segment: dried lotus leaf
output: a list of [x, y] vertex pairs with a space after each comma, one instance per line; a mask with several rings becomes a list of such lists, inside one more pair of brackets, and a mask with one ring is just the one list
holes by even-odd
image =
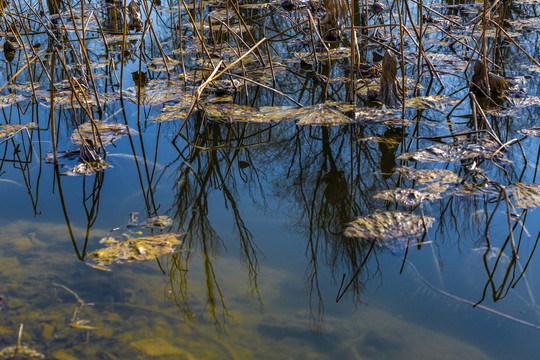
[[403, 167], [395, 169], [400, 173], [406, 178], [413, 181], [417, 182], [419, 184], [426, 184], [431, 182], [446, 183], [456, 183], [462, 180], [457, 174], [450, 170], [442, 169], [416, 169], [409, 167]]
[[179, 234], [171, 233], [166, 233], [131, 239], [115, 243], [111, 245], [95, 251], [89, 254], [89, 264], [97, 269], [101, 269], [114, 262], [124, 261], [128, 262], [149, 260], [161, 255], [172, 253], [177, 245], [182, 242], [178, 240]]
[[384, 190], [376, 194], [373, 198], [382, 199], [404, 205], [409, 206], [416, 206], [427, 200], [428, 201], [439, 199], [442, 199], [442, 193], [448, 188], [448, 184], [443, 186], [427, 187], [420, 189], [397, 188]]
[[511, 191], [514, 198], [514, 202], [516, 207], [524, 209], [534, 208], [540, 205], [540, 184], [514, 183]]
[[386, 211], [359, 217], [349, 224], [345, 231], [345, 235], [349, 237], [358, 237], [366, 239], [374, 239], [384, 246], [384, 243], [390, 241], [405, 241], [420, 236], [425, 230], [431, 226], [435, 219], [430, 217], [426, 217], [422, 218], [416, 215], [410, 213], [395, 211]]
[[38, 128], [36, 124], [31, 122], [32, 123], [24, 124], [10, 124], [0, 125], [0, 138], [4, 138], [4, 137], [8, 139], [12, 137], [22, 130], [34, 129]]
[[102, 122], [100, 121], [95, 121], [93, 122], [87, 122], [80, 125], [71, 135], [71, 141], [77, 145], [81, 145], [84, 139], [89, 140], [92, 144], [94, 141], [94, 131], [99, 134], [99, 137], [103, 146], [109, 145], [123, 136], [132, 133], [137, 133], [124, 124]]
[[457, 162], [465, 159], [482, 158], [489, 159], [500, 162], [505, 162], [507, 161], [502, 153], [497, 151], [499, 147], [497, 143], [488, 140], [484, 140], [477, 143], [467, 143], [467, 142], [443, 144], [437, 144], [427, 147], [415, 152], [408, 153], [404, 153], [398, 156], [397, 159], [402, 160], [412, 160], [420, 162]]

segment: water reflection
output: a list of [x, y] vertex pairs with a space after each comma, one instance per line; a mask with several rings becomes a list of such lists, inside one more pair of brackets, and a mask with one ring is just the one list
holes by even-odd
[[[153, 86], [167, 78], [173, 81], [161, 93], [196, 89], [214, 69], [207, 67], [245, 52], [251, 42], [283, 32], [285, 37], [265, 42], [250, 60], [225, 75], [262, 82], [263, 86], [229, 83], [208, 84], [217, 91], [203, 101], [245, 105], [255, 112], [268, 105], [311, 104], [346, 98], [353, 108], [364, 99], [353, 95], [355, 75], [349, 73], [349, 56], [330, 59], [330, 51], [339, 53], [342, 44], [333, 44], [318, 59], [310, 55], [323, 48], [307, 41], [298, 48], [306, 53], [271, 62], [271, 56], [289, 56], [289, 37], [306, 31], [305, 39], [315, 36], [298, 24], [310, 23], [299, 9], [285, 16], [270, 3], [261, 9], [241, 9], [249, 21], [265, 23], [256, 30], [215, 13], [207, 17], [200, 3], [177, 11], [160, 14], [158, 32], [145, 26], [147, 38], [84, 38], [79, 49], [73, 44], [79, 33], [54, 28], [47, 31], [47, 54], [36, 57], [38, 48], [21, 51], [3, 66], [8, 80], [26, 65], [30, 70], [17, 79], [28, 82], [25, 89], [9, 88], [9, 94], [29, 93], [24, 99], [3, 109], [4, 123], [15, 126], [24, 118], [38, 124], [1, 141], [0, 179], [7, 185], [19, 184], [23, 191], [3, 193], [9, 203], [1, 209], [9, 226], [2, 228], [0, 273], [6, 325], [0, 324], [2, 346], [13, 343], [17, 323], [28, 323], [26, 334], [60, 359], [67, 347], [80, 357], [116, 358], [143, 355], [160, 357], [223, 354], [230, 357], [273, 358], [285, 355], [398, 358], [413, 345], [398, 341], [415, 330], [422, 342], [429, 336], [483, 358], [482, 352], [465, 345], [476, 339], [457, 340], [470, 324], [452, 311], [443, 311], [458, 331], [421, 323], [423, 308], [440, 307], [427, 296], [418, 296], [406, 306], [395, 300], [401, 285], [408, 296], [418, 289], [417, 283], [448, 300], [483, 310], [506, 321], [538, 330], [539, 314], [535, 299], [534, 266], [538, 226], [532, 208], [538, 205], [535, 184], [534, 139], [517, 138], [517, 129], [533, 126], [538, 108], [519, 109], [519, 117], [490, 113], [507, 105], [487, 99], [444, 103], [418, 109], [408, 106], [399, 121], [389, 124], [364, 122], [347, 112], [351, 125], [324, 126], [266, 123], [213, 122], [203, 102], [189, 102], [194, 113], [160, 123], [151, 121], [163, 108], [176, 105], [179, 99], [149, 95]], [[143, 264], [117, 264], [111, 273], [100, 273], [82, 264], [109, 229], [120, 227], [132, 211], [140, 211], [144, 218], [169, 214], [175, 222], [153, 232], [187, 232], [177, 252]], [[349, 239], [343, 231], [353, 219], [382, 211], [402, 211], [438, 220], [432, 228], [392, 249], [385, 245], [387, 238]], [[71, 153], [60, 162], [76, 162], [78, 147], [70, 138], [91, 122], [93, 139], [100, 138], [99, 120], [126, 125], [123, 139], [93, 141], [95, 152], [116, 166], [86, 177], [68, 178], [62, 163], [43, 164], [48, 151]], [[460, 79], [423, 79], [420, 63], [403, 65], [404, 77], [416, 73], [419, 94], [459, 94]], [[94, 10], [102, 16], [108, 34], [123, 32], [121, 3], [108, 1], [106, 9]], [[404, 167], [420, 171], [450, 169], [460, 180], [441, 182], [404, 176]], [[373, 198], [383, 190], [412, 190], [434, 195], [420, 201], [409, 191], [411, 203]], [[502, 60], [516, 56], [501, 40], [494, 43], [493, 58], [501, 75], [517, 67]], [[413, 311], [400, 313], [406, 320], [365, 304], [379, 295], [372, 289], [378, 286], [391, 295], [379, 302], [397, 312], [404, 306]], [[186, 22], [187, 15], [207, 19], [212, 41], [195, 42], [195, 24]], [[66, 13], [52, 22], [69, 28], [80, 25]], [[453, 272], [469, 254], [472, 267], [459, 277]], [[448, 7], [443, 13], [472, 17], [464, 7]], [[239, 25], [244, 36], [211, 28]], [[50, 4], [49, 14], [67, 11], [66, 4]], [[376, 56], [363, 45], [356, 55], [364, 59]], [[51, 226], [52, 217], [62, 209], [62, 226]], [[535, 312], [520, 315], [516, 298]], [[452, 334], [450, 339], [428, 333], [427, 327]], [[165, 50], [172, 57], [163, 64], [153, 60]], [[416, 151], [438, 163], [402, 155]], [[497, 145], [493, 152], [480, 140], [492, 137]], [[33, 214], [37, 226], [15, 221]], [[53, 78], [48, 90], [33, 88]], [[447, 55], [470, 57], [453, 48]], [[491, 331], [491, 323], [481, 320], [478, 326]], [[266, 239], [275, 236], [275, 255]], [[479, 279], [465, 292], [467, 278]], [[106, 347], [114, 342], [120, 344], [112, 353]], [[172, 71], [173, 56], [182, 65]], [[468, 151], [474, 155], [447, 160]], [[521, 355], [535, 347], [531, 340]], [[66, 284], [51, 290], [56, 281]], [[125, 238], [137, 233], [126, 230]]]

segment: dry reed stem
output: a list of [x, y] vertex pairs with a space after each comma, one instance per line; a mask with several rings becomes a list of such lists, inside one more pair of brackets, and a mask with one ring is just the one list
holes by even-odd
[[36, 60], [37, 56], [34, 56], [34, 57], [18, 70], [4, 85], [0, 87], [0, 91], [1, 91], [9, 84], [27, 67], [35, 60]]

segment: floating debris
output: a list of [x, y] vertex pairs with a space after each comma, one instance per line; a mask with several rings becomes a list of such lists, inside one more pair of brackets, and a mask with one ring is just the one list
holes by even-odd
[[18, 94], [8, 94], [10, 95], [6, 95], [0, 96], [0, 108], [6, 107], [19, 102], [25, 99], [25, 96]]
[[383, 246], [395, 242], [402, 242], [419, 236], [427, 229], [431, 226], [435, 219], [430, 217], [420, 217], [411, 213], [396, 211], [386, 211], [359, 217], [349, 224], [345, 231], [345, 235], [349, 237], [358, 237], [366, 239], [374, 239], [378, 241], [379, 245]]
[[140, 8], [138, 4], [135, 0], [131, 0], [127, 7], [128, 17], [129, 17], [128, 30], [134, 30], [138, 32], [141, 32], [143, 28], [143, 23], [141, 15]]
[[31, 122], [32, 123], [24, 124], [10, 124], [0, 125], [0, 139], [5, 138], [7, 139], [0, 140], [2, 142], [14, 136], [19, 132], [24, 130], [37, 129], [37, 125], [36, 124]]
[[519, 208], [526, 209], [534, 208], [540, 205], [540, 184], [517, 183], [513, 183], [511, 190], [514, 200], [515, 206]]
[[183, 234], [168, 233], [166, 234], [160, 234], [144, 237], [131, 239], [113, 244], [102, 249], [93, 252], [89, 254], [89, 260], [88, 264], [93, 267], [103, 270], [109, 265], [113, 263], [129, 262], [149, 260], [161, 255], [173, 253], [175, 246], [182, 242], [177, 238]]
[[382, 71], [380, 81], [380, 92], [379, 96], [383, 104], [392, 108], [400, 107], [403, 94], [403, 90], [401, 85], [397, 78], [397, 59], [391, 50], [387, 50], [384, 55], [382, 66]]
[[139, 225], [142, 227], [157, 227], [162, 228], [167, 227], [172, 225], [173, 221], [170, 217], [166, 216], [156, 216], [148, 219], [143, 223]]
[[18, 336], [17, 345], [11, 346], [5, 348], [0, 351], [0, 359], [45, 359], [45, 355], [42, 354], [28, 347], [21, 345], [21, 340], [23, 329], [23, 324], [21, 324], [19, 330]]
[[357, 107], [355, 114], [355, 118], [357, 122], [363, 125], [380, 125], [391, 126], [395, 125], [402, 126], [406, 126], [413, 125], [411, 121], [407, 119], [403, 119], [397, 114], [393, 111], [386, 108], [380, 109], [369, 107]]
[[530, 128], [517, 130], [519, 131], [517, 132], [520, 133], [522, 135], [536, 137], [540, 137], [540, 126]]
[[397, 188], [384, 190], [376, 194], [373, 198], [385, 200], [408, 206], [415, 206], [419, 205], [424, 201], [430, 201], [443, 198], [442, 194], [448, 189], [449, 185], [430, 184], [432, 185], [419, 189]]
[[83, 144], [83, 142], [88, 141], [106, 146], [126, 135], [131, 134], [136, 134], [137, 132], [124, 124], [101, 122], [103, 121], [95, 121], [91, 122], [87, 122], [80, 125], [71, 135], [71, 140], [74, 144], [79, 145]]
[[288, 106], [282, 107], [262, 107], [258, 110], [250, 107], [233, 104], [207, 104], [203, 107], [209, 119], [213, 121], [228, 122], [250, 122], [263, 123], [296, 121], [298, 125], [339, 125], [352, 123], [354, 120], [343, 113], [353, 110], [352, 105], [343, 103], [333, 103], [329, 102], [300, 108]]
[[509, 88], [504, 78], [488, 71], [484, 62], [479, 60], [474, 60], [474, 66], [473, 75], [471, 79], [471, 90], [474, 94], [478, 96], [489, 97], [493, 95], [500, 95], [505, 93]]
[[444, 169], [416, 169], [409, 167], [403, 167], [395, 169], [400, 173], [406, 178], [410, 180], [414, 181], [421, 185], [434, 182], [443, 183], [456, 183], [461, 181], [461, 178], [457, 174], [452, 171]]
[[507, 161], [502, 152], [497, 152], [499, 147], [497, 143], [487, 140], [482, 140], [477, 143], [464, 142], [447, 144], [436, 144], [425, 148], [415, 152], [408, 153], [404, 153], [398, 156], [398, 159], [403, 160], [412, 160], [420, 162], [453, 162], [460, 161], [465, 159], [482, 158], [488, 159], [499, 162], [505, 162]]
[[70, 176], [77, 175], [90, 176], [107, 169], [113, 167], [111, 163], [106, 161], [99, 157], [98, 161], [93, 162], [91, 163], [87, 162], [83, 162], [77, 165], [68, 171], [61, 174]]
[[187, 116], [187, 112], [194, 100], [194, 96], [187, 94], [180, 94], [177, 98], [178, 103], [174, 105], [164, 106], [162, 110], [161, 114], [154, 116], [149, 118], [150, 121], [160, 122], [176, 120], [183, 119]]
[[431, 95], [429, 96], [417, 97], [406, 100], [405, 106], [408, 107], [421, 110], [427, 109], [431, 109], [443, 112], [447, 106], [452, 106], [458, 103], [460, 101], [446, 96], [440, 95]]

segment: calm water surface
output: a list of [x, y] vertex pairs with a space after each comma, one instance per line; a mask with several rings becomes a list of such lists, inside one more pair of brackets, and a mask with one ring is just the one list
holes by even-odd
[[[38, 127], [1, 144], [0, 183], [0, 349], [16, 344], [19, 325], [24, 324], [22, 343], [54, 359], [285, 359], [536, 359], [540, 350], [539, 259], [535, 251], [540, 229], [538, 210], [509, 209], [516, 215], [510, 219], [519, 258], [513, 262], [505, 201], [497, 203], [498, 193], [453, 194], [449, 189], [441, 198], [410, 208], [373, 197], [384, 189], [418, 187], [395, 171], [395, 167], [411, 166], [421, 169], [448, 169], [464, 177], [468, 170], [464, 161], [425, 163], [395, 159], [399, 154], [422, 149], [439, 141], [411, 139], [472, 129], [468, 99], [449, 120], [438, 110], [406, 110], [405, 118], [414, 122], [405, 128], [407, 139], [392, 146], [372, 139], [397, 137], [402, 132], [398, 126], [372, 125], [311, 126], [293, 123], [227, 123], [207, 121], [199, 110], [173, 144], [183, 119], [158, 123], [150, 120], [161, 112], [163, 104], [137, 107], [132, 101], [111, 100], [104, 107], [103, 119], [130, 126], [129, 133], [108, 146], [106, 160], [114, 167], [88, 177], [59, 175], [77, 164], [76, 159], [61, 158], [59, 167], [44, 160], [52, 150], [48, 100], [33, 102], [27, 92], [6, 88], [3, 95], [22, 92], [26, 99], [3, 108], [2, 124], [35, 122]], [[87, 266], [89, 253], [104, 246], [98, 242], [112, 229], [128, 224], [131, 213], [138, 213], [139, 222], [161, 214], [173, 219], [172, 225], [162, 228], [123, 227], [114, 234], [133, 237], [168, 232], [184, 234], [175, 252], [149, 261], [112, 264], [110, 273]], [[427, 232], [393, 251], [343, 234], [348, 223], [359, 217], [386, 210], [402, 210], [436, 219]], [[505, 187], [515, 182], [535, 183], [539, 141], [531, 137], [522, 141], [528, 164], [515, 144], [504, 155], [510, 162], [499, 164], [477, 158], [477, 164], [489, 178]], [[296, 63], [289, 64], [292, 71], [280, 74], [281, 89], [305, 105], [344, 100], [345, 87], [325, 91], [309, 79], [312, 75]], [[538, 106], [528, 106], [506, 116], [488, 115], [503, 142], [522, 137], [517, 130], [537, 125]], [[56, 108], [58, 151], [79, 149], [69, 138], [85, 115], [82, 110], [64, 106]], [[234, 95], [234, 102], [249, 106], [292, 105], [271, 92], [251, 87]], [[510, 61], [505, 68], [509, 76], [521, 75], [527, 56], [501, 47]], [[124, 88], [133, 90], [139, 63], [129, 59], [124, 70]], [[24, 62], [23, 56], [2, 64], [0, 77], [3, 85]], [[538, 94], [536, 73], [526, 73], [524, 98]], [[346, 60], [332, 68], [321, 66], [318, 70], [336, 78], [347, 65]], [[533, 30], [519, 37], [529, 51], [537, 35]], [[175, 43], [160, 26], [159, 33], [166, 49], [176, 47]], [[445, 95], [463, 86], [448, 76]], [[166, 77], [145, 65], [141, 69], [153, 80]], [[99, 81], [100, 91], [110, 91], [110, 84]], [[467, 93], [464, 89], [455, 96], [458, 100]], [[487, 249], [486, 231], [493, 247]], [[287, 50], [276, 45], [277, 54]], [[99, 41], [90, 38], [90, 48]]]

